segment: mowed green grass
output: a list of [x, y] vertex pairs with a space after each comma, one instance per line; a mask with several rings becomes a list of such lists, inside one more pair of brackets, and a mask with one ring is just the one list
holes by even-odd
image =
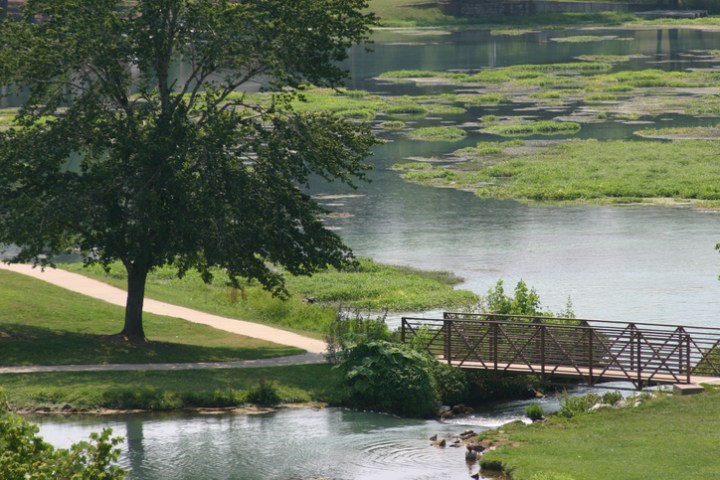
[[125, 309], [65, 290], [23, 275], [0, 270], [0, 365], [44, 365], [126, 363], [142, 363], [227, 361], [273, 357], [302, 353], [300, 349], [233, 334], [178, 319], [148, 314], [144, 315], [146, 334], [151, 343], [147, 345], [130, 345], [110, 338], [122, 329]]
[[340, 379], [340, 372], [328, 364], [240, 369], [122, 372], [84, 372], [13, 374], [0, 375], [0, 385], [12, 408], [20, 410], [49, 409], [54, 410], [71, 407], [80, 410], [109, 409], [132, 409], [165, 410], [202, 407], [229, 407], [241, 405], [247, 402], [247, 392], [258, 386], [260, 381], [269, 382], [275, 386], [282, 402], [324, 402], [336, 405], [342, 401], [343, 395]]
[[482, 461], [501, 461], [506, 470], [511, 472], [513, 480], [529, 480], [537, 478], [587, 480], [621, 479], [626, 480], [694, 480], [717, 478], [720, 464], [720, 391], [712, 390], [696, 396], [669, 396], [648, 402], [638, 407], [618, 410], [603, 410], [578, 416], [568, 420], [556, 418], [529, 426], [509, 425], [502, 429], [509, 443], [495, 451], [487, 452]]

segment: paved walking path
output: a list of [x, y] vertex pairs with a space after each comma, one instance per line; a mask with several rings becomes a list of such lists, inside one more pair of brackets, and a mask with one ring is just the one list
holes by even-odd
[[[26, 371], [50, 371], [129, 370], [151, 369], [164, 370], [200, 368], [243, 368], [267, 366], [318, 363], [323, 362], [322, 355], [326, 348], [325, 342], [283, 330], [260, 324], [223, 317], [146, 298], [143, 310], [150, 313], [179, 318], [233, 333], [295, 347], [306, 350], [309, 354], [278, 358], [235, 362], [184, 364], [105, 365], [71, 366], [23, 367], [9, 367], [0, 369], [0, 373], [11, 373], [7, 368], [28, 369], [37, 369], [44, 368], [53, 370], [22, 370]], [[48, 268], [44, 270], [23, 264], [5, 264], [0, 262], [0, 269], [27, 275], [69, 290], [124, 307], [126, 300], [126, 291], [82, 275], [61, 270]]]

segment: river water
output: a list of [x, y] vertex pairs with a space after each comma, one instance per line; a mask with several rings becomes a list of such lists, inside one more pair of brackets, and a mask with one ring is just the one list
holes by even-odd
[[[482, 136], [472, 132], [464, 142], [451, 144], [408, 141], [394, 134], [387, 137], [393, 141], [376, 149], [372, 180], [352, 196], [323, 201], [330, 209], [351, 215], [328, 221], [357, 253], [385, 262], [422, 268], [449, 270], [465, 278], [463, 287], [482, 294], [502, 277], [511, 286], [521, 278], [536, 288], [547, 307], [560, 310], [571, 296], [578, 317], [716, 325], [720, 303], [720, 257], [713, 248], [720, 239], [720, 216], [676, 207], [528, 206], [510, 201], [482, 200], [469, 193], [406, 184], [388, 166], [412, 156], [439, 156], [479, 140]], [[66, 446], [107, 425], [126, 438], [121, 461], [133, 480], [194, 479], [464, 479], [478, 467], [465, 465], [462, 449], [429, 447], [428, 436], [456, 434], [469, 427], [479, 431], [521, 417], [525, 402], [498, 405], [454, 424], [400, 419], [390, 416], [341, 410], [290, 410], [264, 415], [185, 416], [133, 415], [114, 417], [39, 418], [42, 434], [57, 446]], [[451, 70], [528, 63], [567, 62], [581, 54], [644, 55], [621, 68], [657, 68], [671, 70], [718, 65], [686, 56], [693, 50], [720, 49], [720, 33], [695, 30], [603, 31], [593, 35], [613, 35], [627, 39], [587, 43], [557, 43], [551, 38], [589, 32], [557, 31], [531, 33], [519, 36], [493, 36], [487, 31], [439, 32], [377, 32], [373, 55], [355, 49], [348, 64], [352, 72], [350, 87], [395, 94], [436, 93], [447, 88], [386, 85], [372, 79], [381, 72], [399, 69]], [[636, 126], [610, 122], [583, 128], [582, 137], [629, 138]], [[523, 107], [510, 105], [496, 108], [473, 108], [464, 115], [425, 119], [423, 123], [462, 123], [482, 116]], [[675, 116], [653, 120], [680, 125], [711, 124], [715, 121]], [[335, 185], [313, 184], [315, 193], [339, 195], [353, 193]]]

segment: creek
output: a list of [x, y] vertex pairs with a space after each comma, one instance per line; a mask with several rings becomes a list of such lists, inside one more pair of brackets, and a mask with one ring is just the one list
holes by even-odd
[[[411, 156], [440, 156], [484, 138], [472, 131], [466, 140], [452, 144], [410, 141], [398, 135], [382, 134], [392, 141], [376, 148], [371, 183], [361, 184], [357, 192], [315, 181], [313, 188], [327, 207], [340, 215], [327, 221], [358, 254], [388, 263], [452, 271], [466, 280], [461, 287], [483, 294], [501, 278], [510, 287], [521, 278], [537, 289], [544, 303], [554, 311], [563, 308], [569, 296], [579, 317], [718, 326], [720, 257], [713, 247], [720, 240], [719, 215], [687, 209], [645, 206], [529, 206], [511, 201], [482, 200], [470, 193], [406, 184], [389, 166]], [[428, 436], [455, 434], [469, 427], [479, 431], [521, 417], [524, 402], [503, 403], [455, 424], [401, 419], [390, 416], [341, 410], [289, 410], [263, 415], [129, 415], [113, 417], [40, 417], [41, 432], [51, 442], [62, 447], [108, 425], [125, 438], [121, 464], [131, 469], [130, 480], [193, 479], [464, 479], [478, 467], [465, 465], [462, 449], [429, 447]], [[551, 38], [590, 34], [585, 31], [547, 31], [514, 36], [493, 36], [487, 30], [377, 32], [372, 55], [355, 48], [348, 63], [352, 76], [349, 87], [393, 94], [428, 94], [448, 91], [448, 87], [386, 84], [372, 79], [381, 72], [400, 69], [457, 70], [530, 63], [570, 62], [580, 54], [642, 55], [616, 69], [656, 68], [671, 71], [695, 67], [710, 68], [718, 65], [692, 56], [691, 51], [720, 49], [720, 32], [689, 30], [645, 30], [602, 30], [591, 34], [627, 38], [585, 43], [554, 42]], [[505, 114], [523, 105], [503, 105], [496, 107], [474, 107], [464, 114], [423, 119], [419, 124], [461, 124], [487, 114]], [[647, 126], [608, 122], [584, 126], [581, 137], [630, 138], [633, 130]], [[664, 125], [713, 124], [711, 120], [674, 115], [656, 119]]]

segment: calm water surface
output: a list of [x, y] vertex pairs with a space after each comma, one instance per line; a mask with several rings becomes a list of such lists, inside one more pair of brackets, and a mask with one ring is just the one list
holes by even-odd
[[[720, 256], [713, 248], [720, 239], [720, 215], [683, 208], [578, 206], [527, 206], [511, 201], [481, 200], [470, 193], [405, 184], [389, 167], [410, 157], [438, 157], [489, 137], [470, 131], [465, 142], [449, 143], [410, 142], [398, 134], [385, 136], [393, 141], [378, 148], [373, 161], [376, 166], [371, 183], [360, 187], [361, 196], [326, 201], [330, 208], [353, 216], [329, 222], [357, 252], [383, 262], [451, 271], [465, 278], [464, 288], [483, 294], [501, 277], [510, 288], [521, 278], [537, 289], [545, 305], [559, 311], [571, 296], [578, 317], [695, 324], [720, 326]], [[696, 51], [720, 48], [720, 33], [695, 30], [600, 30], [538, 32], [515, 37], [490, 35], [488, 31], [409, 33], [379, 32], [373, 55], [355, 52], [349, 65], [353, 73], [353, 86], [377, 92], [428, 94], [448, 87], [423, 87], [384, 84], [372, 78], [384, 71], [399, 69], [458, 70], [528, 63], [570, 62], [582, 54], [638, 55], [642, 57], [615, 68], [681, 70], [689, 68], [718, 68], [718, 59], [699, 58]], [[648, 126], [610, 122], [584, 125], [580, 137], [607, 139], [632, 139], [632, 131]], [[524, 105], [509, 104], [495, 108], [475, 107], [463, 115], [422, 120], [421, 124], [461, 124], [487, 114], [509, 114]], [[642, 118], [660, 125], [715, 125], [719, 120], [665, 115], [659, 118]], [[586, 43], [557, 43], [551, 38], [587, 34], [619, 37], [623, 39]], [[564, 112], [533, 112], [542, 119], [572, 113], [573, 105]], [[338, 193], [336, 186], [317, 184], [315, 190], [322, 193]]]
[[[469, 193], [406, 184], [388, 166], [412, 156], [439, 156], [483, 138], [472, 132], [466, 141], [453, 144], [410, 142], [397, 135], [376, 151], [372, 181], [353, 196], [322, 200], [331, 209], [353, 216], [329, 221], [359, 255], [368, 255], [382, 262], [453, 271], [467, 280], [463, 287], [482, 294], [502, 277], [511, 285], [521, 278], [537, 288], [544, 302], [552, 309], [562, 308], [570, 295], [579, 316], [609, 319], [625, 319], [720, 326], [720, 281], [720, 257], [713, 248], [720, 239], [720, 216], [684, 209], [648, 207], [526, 206], [510, 201], [481, 200]], [[121, 463], [130, 470], [132, 480], [237, 479], [465, 479], [478, 468], [465, 465], [462, 449], [437, 449], [429, 446], [429, 435], [458, 433], [470, 426], [476, 430], [494, 427], [521, 416], [525, 403], [518, 402], [499, 406], [454, 424], [398, 419], [390, 416], [337, 410], [293, 410], [264, 415], [176, 416], [129, 416], [101, 418], [41, 418], [42, 434], [58, 446], [66, 446], [107, 425], [126, 438]], [[553, 42], [552, 38], [589, 32], [539, 32], [516, 37], [493, 37], [487, 31], [404, 33], [378, 32], [372, 56], [355, 49], [348, 65], [353, 74], [351, 87], [396, 94], [448, 91], [447, 87], [388, 86], [372, 79], [380, 72], [404, 68], [442, 70], [530, 63], [566, 62], [581, 54], [643, 54], [624, 68], [658, 68], [670, 70], [717, 67], [716, 63], [686, 55], [693, 50], [720, 49], [720, 33], [689, 30], [602, 31], [589, 33], [629, 38], [625, 40], [575, 44]], [[602, 138], [628, 138], [638, 126], [608, 123], [583, 127], [583, 136]], [[475, 108], [462, 115], [423, 120], [427, 124], [468, 122], [484, 114], [510, 112], [524, 105], [508, 105], [497, 108]], [[712, 124], [716, 121], [678, 116], [649, 120], [679, 125]], [[313, 186], [315, 193], [348, 194], [348, 190], [319, 183]], [[538, 116], [551, 117], [559, 113], [539, 111]]]

